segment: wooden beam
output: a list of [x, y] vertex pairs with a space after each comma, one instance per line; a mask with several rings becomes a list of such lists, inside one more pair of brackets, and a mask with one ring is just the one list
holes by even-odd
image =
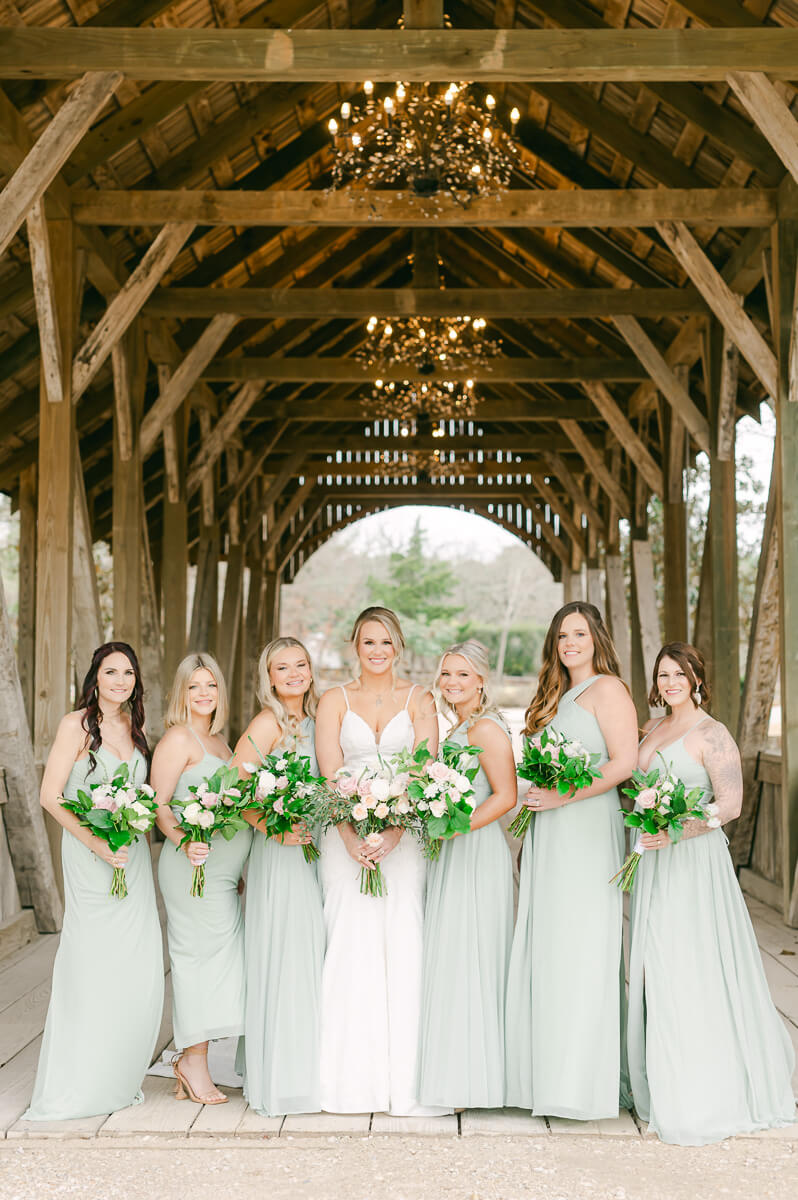
[[113, 348], [128, 328], [192, 232], [193, 223], [172, 223], [163, 227], [126, 283], [110, 303], [105, 313], [76, 355], [72, 372], [72, 386], [73, 402], [77, 402], [110, 354]]
[[[602, 519], [592, 500], [584, 492], [564, 461], [562, 455], [547, 448], [544, 458], [548, 465], [551, 474], [556, 478], [575, 506], [587, 516], [589, 523], [597, 529], [602, 528]], [[552, 447], [550, 438], [548, 447]]]
[[614, 315], [631, 315], [641, 317], [705, 315], [711, 310], [694, 288], [537, 288], [451, 288], [441, 289], [337, 288], [187, 288], [179, 287], [159, 288], [143, 308], [146, 315], [177, 318], [209, 318], [221, 312], [234, 312], [242, 317], [319, 318], [323, 319], [414, 316], [456, 316], [466, 313], [485, 318], [602, 318]]
[[90, 663], [93, 651], [104, 642], [96, 568], [93, 557], [91, 529], [88, 512], [83, 475], [76, 450], [74, 471], [73, 593], [72, 600], [73, 608], [72, 629], [73, 641], [72, 652], [77, 674], [86, 669], [84, 665]]
[[40, 199], [86, 131], [113, 94], [122, 79], [120, 71], [102, 71], [87, 73], [52, 119], [3, 190], [0, 214], [0, 257], [4, 253], [32, 206]]
[[262, 386], [256, 383], [249, 383], [242, 386], [217, 422], [209, 437], [203, 440], [199, 452], [189, 470], [187, 482], [187, 493], [190, 497], [201, 484], [203, 478], [220, 456], [229, 440], [262, 392]]
[[739, 351], [726, 330], [724, 330], [721, 356], [719, 393], [715, 437], [715, 451], [719, 460], [725, 462], [734, 460], [734, 449], [739, 369]]
[[80, 225], [126, 226], [159, 225], [169, 221], [185, 221], [212, 226], [375, 226], [381, 224], [399, 227], [476, 225], [483, 227], [582, 227], [621, 228], [652, 225], [666, 220], [746, 227], [771, 224], [778, 214], [778, 192], [764, 189], [657, 188], [653, 189], [547, 190], [527, 189], [474, 200], [466, 207], [448, 197], [422, 198], [408, 192], [355, 190], [327, 191], [278, 191], [164, 190], [158, 191], [74, 190], [72, 215]]
[[588, 469], [595, 477], [603, 489], [618, 509], [621, 514], [628, 517], [629, 513], [629, 502], [625, 492], [613, 475], [608, 470], [600, 454], [595, 449], [578, 423], [573, 420], [560, 421], [560, 426], [583, 459]]
[[244, 635], [240, 625], [245, 547], [241, 544], [230, 546], [227, 558], [223, 601], [217, 641], [217, 655], [224, 679], [231, 685], [233, 678], [234, 666], [239, 638]]
[[141, 428], [141, 442], [142, 454], [145, 459], [153, 452], [159, 436], [166, 422], [177, 410], [199, 379], [207, 365], [222, 345], [237, 322], [237, 316], [233, 314], [222, 314], [213, 318], [170, 378], [169, 382], [144, 417]]
[[605, 385], [598, 382], [585, 382], [583, 387], [616, 438], [644, 477], [652, 492], [662, 497], [664, 492], [662, 471], [654, 459], [646, 444], [630, 423]]
[[39, 199], [32, 204], [27, 217], [28, 240], [40, 346], [42, 375], [47, 396], [51, 403], [57, 403], [63, 400], [62, 388], [64, 372], [56, 306], [56, 286], [53, 276], [49, 226], [45, 217], [43, 200]]
[[763, 73], [746, 73], [732, 72], [727, 77], [727, 81], [737, 97], [752, 119], [768, 140], [794, 179], [798, 182], [798, 124], [789, 107], [767, 75]]
[[270, 483], [257, 507], [252, 510], [244, 535], [245, 542], [249, 542], [262, 527], [263, 514], [268, 512], [277, 500], [281, 499], [284, 491], [302, 465], [305, 459], [305, 450], [299, 450], [292, 453], [284, 466]]
[[[542, 359], [501, 357], [489, 359], [482, 366], [442, 369], [432, 374], [412, 364], [386, 364], [378, 369], [351, 358], [282, 358], [230, 357], [216, 360], [201, 373], [205, 381], [247, 380], [265, 382], [319, 382], [368, 383], [378, 377], [386, 382], [395, 381], [464, 380], [471, 378], [481, 383], [504, 382], [560, 381], [579, 382], [587, 380], [620, 381], [638, 381], [647, 374], [636, 359], [587, 358], [570, 360], [563, 358]], [[214, 323], [236, 320], [226, 315], [214, 318]]]
[[708, 453], [710, 448], [709, 425], [670, 366], [634, 317], [616, 317], [614, 324], [646, 369], [652, 380], [664, 395], [676, 413], [690, 432], [699, 448]]
[[399, 73], [405, 81], [467, 79], [492, 83], [543, 80], [575, 81], [724, 80], [731, 71], [765, 71], [772, 77], [792, 78], [798, 55], [798, 31], [788, 28], [719, 29], [503, 30], [338, 30], [316, 29], [265, 30], [215, 29], [63, 29], [15, 27], [0, 30], [0, 79], [73, 77], [86, 71], [117, 69], [136, 79], [259, 81], [394, 81]]
[[115, 385], [119, 390], [115, 404], [115, 426], [122, 412], [125, 432], [115, 428], [113, 443], [113, 510], [112, 523], [113, 577], [113, 625], [115, 638], [140, 648], [142, 630], [141, 621], [144, 582], [142, 572], [142, 531], [144, 519], [144, 507], [142, 461], [138, 434], [144, 395], [146, 366], [141, 330], [137, 322], [123, 337], [116, 360]]
[[19, 512], [17, 632], [17, 660], [21, 687], [29, 730], [33, 728], [35, 703], [35, 631], [37, 532], [37, 494], [36, 467], [35, 463], [20, 473], [18, 498]]
[[[162, 565], [161, 572], [164, 648], [163, 671], [163, 690], [165, 694], [171, 686], [177, 666], [186, 653], [187, 625], [188, 517], [185, 485], [186, 473], [186, 445], [187, 417], [186, 408], [183, 404], [164, 426], [164, 451], [166, 456], [168, 444], [173, 452], [173, 487], [168, 486], [163, 499], [163, 532], [161, 542]], [[169, 370], [163, 367], [158, 370], [162, 391], [168, 382]]]
[[272, 522], [267, 525], [267, 536], [264, 548], [267, 555], [275, 553], [280, 539], [290, 523], [317, 485], [315, 477], [304, 479]]
[[771, 397], [775, 395], [777, 384], [777, 371], [776, 358], [732, 291], [692, 234], [682, 223], [657, 222], [657, 230], [696, 287], [700, 290], [713, 312], [729, 334]]

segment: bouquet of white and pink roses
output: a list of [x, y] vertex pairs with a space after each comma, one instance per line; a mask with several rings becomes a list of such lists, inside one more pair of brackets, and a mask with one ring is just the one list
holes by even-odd
[[[664, 772], [654, 767], [646, 773], [636, 769], [632, 776], [632, 786], [621, 791], [635, 801], [635, 809], [630, 812], [623, 811], [625, 825], [651, 835], [666, 833], [674, 844], [682, 838], [685, 822], [690, 819], [706, 821], [709, 828], [718, 828], [721, 824], [718, 807], [715, 803], [702, 804], [703, 790], [697, 787], [687, 792], [684, 782], [669, 773], [666, 763]], [[609, 882], [617, 881], [624, 892], [631, 892], [644, 849], [639, 836], [635, 845], [620, 870]]]
[[[309, 758], [301, 756], [293, 750], [261, 756], [261, 767], [251, 763], [242, 764], [251, 777], [240, 785], [244, 794], [244, 807], [254, 809], [267, 830], [267, 836], [280, 836], [291, 832], [296, 825], [311, 829], [317, 820], [317, 811], [325, 793], [323, 777], [311, 775]], [[301, 846], [306, 862], [318, 860], [319, 851], [311, 840]]]
[[[345, 768], [340, 769], [329, 785], [326, 804], [319, 809], [319, 820], [325, 827], [349, 821], [358, 836], [368, 844], [377, 845], [384, 830], [392, 826], [407, 828], [417, 826], [417, 818], [407, 793], [409, 778], [393, 761], [381, 759], [378, 768], [365, 768], [358, 772]], [[379, 864], [361, 869], [360, 892], [370, 896], [384, 896], [387, 891], [384, 878]]]
[[407, 793], [416, 811], [427, 856], [435, 860], [439, 855], [443, 841], [470, 831], [470, 819], [473, 807], [469, 800], [473, 795], [473, 781], [479, 770], [478, 755], [482, 752], [480, 747], [445, 741], [442, 745], [437, 759], [431, 754], [426, 739], [413, 752], [407, 751], [397, 757], [408, 778]]
[[[221, 766], [210, 776], [198, 784], [188, 787], [193, 797], [172, 801], [172, 808], [180, 810], [177, 816], [178, 827], [185, 833], [178, 846], [191, 842], [201, 842], [209, 844], [214, 836], [220, 835], [228, 841], [232, 839], [238, 831], [247, 828], [247, 823], [241, 814], [243, 797], [238, 772], [234, 767]], [[202, 898], [205, 882], [205, 863], [194, 866], [190, 895]]]
[[[137, 785], [129, 777], [128, 763], [120, 765], [110, 780], [89, 785], [89, 792], [78, 788], [76, 800], [61, 800], [62, 806], [76, 815], [81, 825], [106, 842], [114, 852], [136, 841], [139, 834], [147, 833], [153, 827], [157, 811], [153, 789], [145, 783]], [[128, 892], [124, 867], [115, 867], [113, 873], [110, 894], [120, 899], [126, 897]]]
[[[599, 753], [590, 753], [578, 739], [569, 739], [550, 726], [540, 733], [525, 739], [522, 762], [517, 765], [518, 775], [536, 787], [555, 790], [564, 796], [591, 785], [600, 773], [594, 768], [600, 757]], [[519, 838], [525, 836], [535, 810], [524, 806], [509, 827], [509, 832]]]

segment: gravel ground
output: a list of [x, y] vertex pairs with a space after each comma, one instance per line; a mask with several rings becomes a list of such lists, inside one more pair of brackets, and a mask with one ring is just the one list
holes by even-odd
[[745, 1138], [702, 1149], [668, 1147], [654, 1141], [568, 1136], [542, 1138], [478, 1137], [455, 1139], [392, 1137], [349, 1138], [345, 1137], [256, 1140], [173, 1141], [149, 1137], [120, 1141], [5, 1141], [0, 1144], [0, 1195], [3, 1200], [127, 1200], [221, 1196], [226, 1200], [458, 1200], [707, 1200], [724, 1197], [752, 1200], [794, 1200], [798, 1193], [798, 1142]]

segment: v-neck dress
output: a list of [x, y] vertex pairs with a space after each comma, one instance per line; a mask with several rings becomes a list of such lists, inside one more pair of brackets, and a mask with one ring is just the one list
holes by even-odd
[[[52, 989], [31, 1105], [24, 1115], [26, 1120], [56, 1121], [106, 1114], [141, 1101], [141, 1082], [152, 1060], [162, 1016], [164, 983], [161, 931], [157, 912], [149, 843], [144, 835], [131, 845], [125, 872], [129, 895], [120, 900], [110, 895], [113, 869], [65, 829], [61, 840], [65, 901], [64, 921], [53, 969]], [[63, 791], [66, 799], [77, 799], [77, 791], [111, 778], [122, 762], [102, 745], [96, 753], [96, 769], [91, 772], [89, 758], [76, 761]], [[129, 761], [131, 782], [140, 784], [146, 781], [146, 763], [138, 748]]]
[[[620, 1103], [630, 1107], [625, 1066], [625, 998], [622, 933], [622, 893], [610, 880], [624, 859], [625, 834], [618, 790], [614, 789], [534, 815], [523, 845], [517, 919], [512, 946], [507, 993], [506, 1024], [507, 1103], [534, 1113], [583, 1120], [617, 1117]], [[594, 676], [566, 692], [550, 725], [568, 738], [578, 738], [590, 752], [599, 754], [599, 767], [608, 761], [608, 752], [597, 718], [577, 701], [598, 677]]]
[[[168, 944], [172, 983], [174, 1040], [177, 1050], [211, 1039], [236, 1036], [243, 1032], [245, 995], [244, 949], [244, 923], [238, 885], [251, 848], [252, 834], [251, 828], [237, 831], [229, 842], [218, 834], [212, 839], [206, 863], [203, 897], [191, 896], [193, 868], [183, 850], [166, 841], [162, 847], [158, 865], [158, 879], [166, 910]], [[190, 795], [189, 790], [211, 776], [226, 761], [203, 750], [203, 758], [180, 774], [172, 800], [183, 800]]]
[[[796, 1115], [791, 1079], [795, 1060], [792, 1043], [771, 998], [757, 942], [722, 830], [716, 829], [642, 855], [631, 896], [628, 1047], [632, 1088], [637, 1112], [663, 1141], [684, 1145], [704, 1145], [737, 1134], [791, 1123]], [[654, 760], [691, 788], [703, 789], [702, 805], [710, 802], [714, 793], [708, 771], [685, 749], [685, 736], [660, 749]]]

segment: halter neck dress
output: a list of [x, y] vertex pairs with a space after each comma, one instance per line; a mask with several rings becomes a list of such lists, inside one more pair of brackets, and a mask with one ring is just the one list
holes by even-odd
[[[702, 1146], [736, 1134], [792, 1123], [796, 1115], [791, 1078], [795, 1061], [793, 1046], [770, 995], [757, 942], [721, 828], [642, 854], [631, 897], [628, 1048], [632, 1088], [637, 1112], [664, 1142]], [[653, 764], [669, 770], [690, 789], [703, 789], [702, 805], [710, 802], [714, 793], [708, 772], [684, 747], [688, 732], [656, 752]]]
[[[126, 872], [128, 895], [120, 900], [110, 895], [113, 869], [65, 829], [61, 841], [65, 902], [64, 922], [53, 970], [52, 989], [31, 1105], [24, 1120], [58, 1121], [109, 1113], [142, 1101], [141, 1083], [153, 1056], [162, 1016], [164, 984], [161, 931], [157, 912], [149, 843], [143, 834], [130, 846]], [[112, 778], [122, 761], [101, 745], [93, 772], [88, 758], [75, 761], [63, 792], [65, 799], [77, 799], [77, 791]], [[131, 783], [145, 783], [147, 771], [144, 757], [137, 748], [129, 761]]]
[[[442, 1110], [421, 1108], [416, 1097], [417, 1062], [421, 993], [423, 911], [426, 863], [417, 841], [407, 831], [381, 864], [388, 895], [375, 897], [360, 894], [360, 865], [351, 858], [337, 829], [331, 828], [321, 837], [319, 873], [322, 888], [327, 945], [322, 977], [321, 1039], [321, 1103], [324, 1110], [343, 1113], [389, 1112], [394, 1115], [435, 1115]], [[379, 760], [414, 746], [415, 732], [408, 708], [413, 689], [409, 693], [404, 707], [390, 719], [378, 739], [365, 720], [349, 708], [348, 695], [343, 687], [347, 708], [341, 723], [340, 740], [345, 766], [355, 770], [379, 766]]]
[[[504, 1105], [504, 1015], [506, 984], [513, 927], [513, 883], [511, 854], [499, 820], [445, 843], [438, 858], [429, 863], [424, 930], [422, 1013], [419, 1059], [419, 1098], [423, 1103], [462, 1108], [492, 1108]], [[474, 780], [473, 806], [477, 809], [493, 792], [482, 765]], [[460, 727], [447, 740], [468, 745], [468, 730]], [[489, 713], [486, 717], [504, 729], [503, 723]], [[477, 765], [479, 758], [473, 754], [467, 766]]]
[[[253, 1110], [266, 1116], [320, 1111], [319, 1035], [321, 980], [325, 941], [321, 894], [315, 864], [306, 862], [301, 846], [283, 845], [255, 829], [248, 870], [245, 930], [246, 986], [245, 1028], [237, 1056], [244, 1079], [244, 1095]], [[286, 737], [279, 747], [308, 757], [312, 774], [319, 775], [314, 744], [314, 720], [306, 716], [297, 737]]]
[[[535, 1114], [586, 1120], [617, 1117], [620, 1104], [630, 1107], [625, 1066], [625, 996], [622, 933], [622, 892], [608, 882], [624, 858], [625, 836], [618, 792], [614, 787], [598, 795], [534, 815], [522, 849], [518, 912], [512, 947], [507, 990], [506, 1027], [507, 1104], [530, 1110]], [[597, 718], [577, 701], [599, 677], [594, 676], [565, 692], [550, 725], [569, 738], [578, 738], [590, 752], [600, 754], [599, 767], [608, 761], [607, 749]]]
[[[172, 983], [174, 1040], [177, 1050], [209, 1040], [242, 1034], [244, 1019], [244, 926], [238, 884], [250, 850], [252, 833], [250, 828], [237, 831], [229, 842], [219, 835], [213, 837], [206, 861], [204, 895], [199, 897], [190, 896], [193, 868], [182, 848], [167, 840], [162, 846], [158, 866], [158, 879], [166, 910], [168, 944]], [[211, 776], [227, 760], [207, 752], [196, 732], [188, 726], [203, 751], [203, 758], [180, 774], [172, 800], [183, 800], [190, 795], [189, 789]]]

